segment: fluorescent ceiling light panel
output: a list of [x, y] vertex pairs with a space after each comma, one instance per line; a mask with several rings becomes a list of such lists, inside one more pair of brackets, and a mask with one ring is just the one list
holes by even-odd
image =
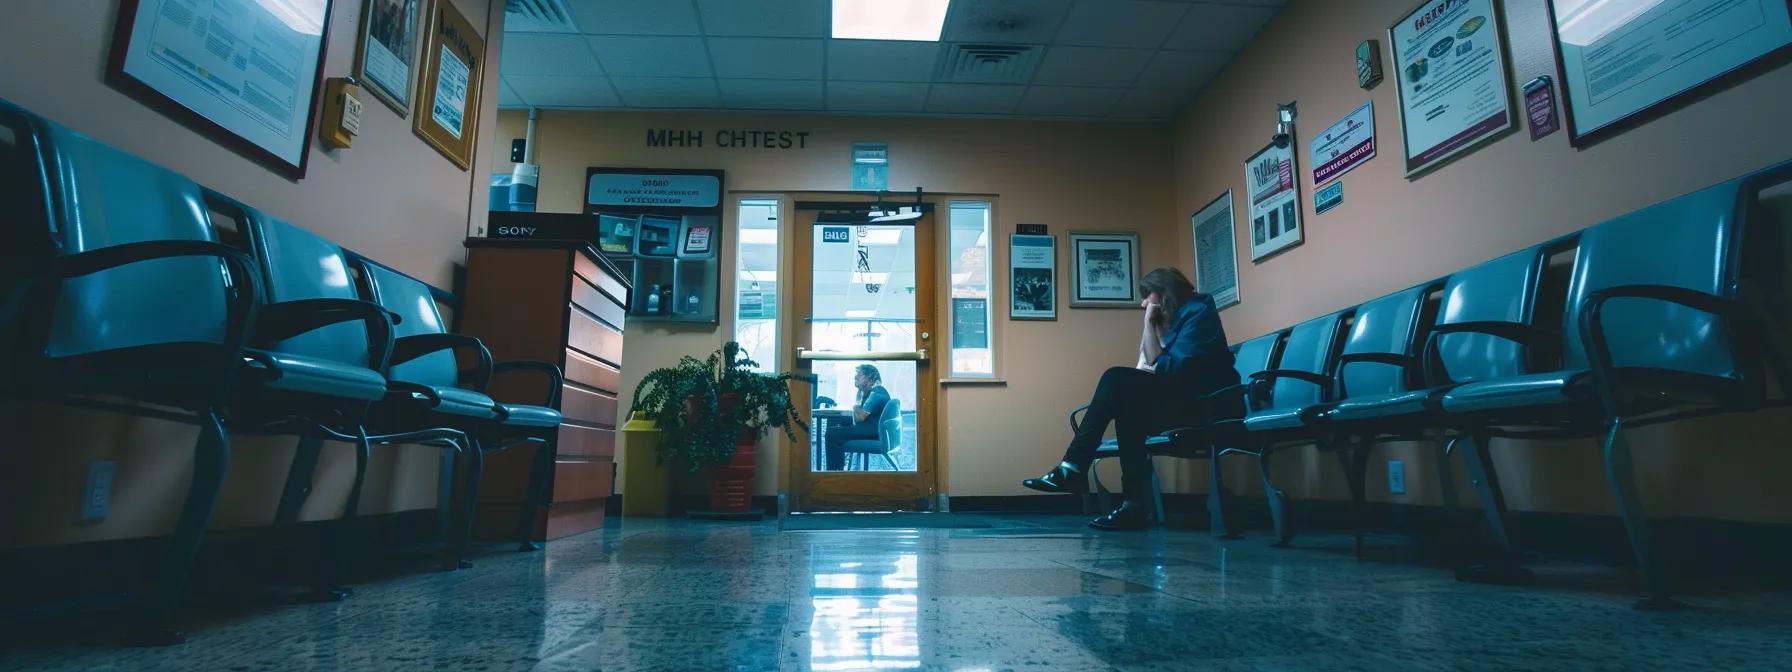
[[832, 37], [838, 39], [921, 41], [937, 42], [940, 38], [950, 0], [832, 0]]

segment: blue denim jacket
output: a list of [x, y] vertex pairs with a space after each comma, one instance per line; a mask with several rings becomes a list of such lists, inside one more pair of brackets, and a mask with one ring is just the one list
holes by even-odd
[[1165, 340], [1162, 352], [1154, 362], [1156, 374], [1170, 377], [1171, 386], [1197, 394], [1204, 394], [1239, 382], [1232, 355], [1211, 295], [1197, 294], [1178, 309], [1173, 323], [1163, 334]]

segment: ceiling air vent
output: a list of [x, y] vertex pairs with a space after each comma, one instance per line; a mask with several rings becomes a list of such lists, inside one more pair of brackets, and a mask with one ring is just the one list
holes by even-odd
[[565, 0], [505, 0], [505, 23], [504, 28], [506, 32], [546, 32], [574, 33], [579, 32], [573, 21]]
[[1039, 58], [1040, 47], [1028, 45], [990, 44], [951, 44], [947, 55], [942, 64], [939, 81], [950, 82], [1000, 84], [1024, 84], [1029, 81]]

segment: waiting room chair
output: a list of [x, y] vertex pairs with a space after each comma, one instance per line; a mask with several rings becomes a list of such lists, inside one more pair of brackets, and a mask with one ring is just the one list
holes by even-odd
[[883, 457], [894, 472], [900, 469], [890, 454], [901, 448], [901, 420], [899, 400], [892, 398], [884, 406], [880, 415], [877, 439], [857, 439], [844, 442], [842, 448], [850, 463], [851, 458], [856, 455], [859, 459], [860, 469], [868, 472], [870, 456], [875, 455]]
[[1274, 368], [1250, 374], [1247, 384], [1253, 387], [1252, 404], [1242, 422], [1255, 443], [1270, 513], [1277, 537], [1276, 546], [1288, 546], [1294, 535], [1291, 502], [1286, 492], [1274, 486], [1271, 476], [1270, 456], [1280, 447], [1312, 444], [1330, 450], [1336, 440], [1315, 418], [1335, 396], [1334, 375], [1346, 322], [1352, 311], [1341, 311], [1299, 323], [1290, 329]]

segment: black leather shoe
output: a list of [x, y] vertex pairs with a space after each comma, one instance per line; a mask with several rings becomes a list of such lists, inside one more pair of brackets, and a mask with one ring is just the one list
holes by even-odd
[[1082, 472], [1073, 472], [1060, 465], [1038, 478], [1023, 479], [1023, 486], [1038, 491], [1050, 493], [1088, 493], [1088, 481], [1086, 475]]
[[1113, 511], [1103, 516], [1091, 520], [1089, 525], [1096, 528], [1107, 530], [1143, 530], [1149, 526], [1150, 518], [1149, 512], [1145, 507], [1136, 505], [1130, 501], [1126, 501]]

